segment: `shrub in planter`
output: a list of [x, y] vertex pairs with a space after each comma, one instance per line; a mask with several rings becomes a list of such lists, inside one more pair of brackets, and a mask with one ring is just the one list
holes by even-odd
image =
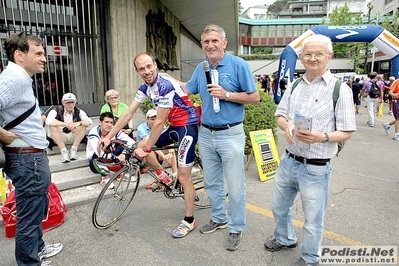
[[245, 106], [244, 129], [246, 137], [245, 152], [246, 155], [250, 154], [252, 148], [252, 144], [250, 139], [249, 132], [254, 131], [268, 129], [272, 129], [275, 141], [277, 142], [277, 120], [274, 115], [276, 110], [276, 105], [272, 99], [265, 93], [261, 90], [258, 90], [260, 95], [260, 102], [257, 104], [246, 104]]

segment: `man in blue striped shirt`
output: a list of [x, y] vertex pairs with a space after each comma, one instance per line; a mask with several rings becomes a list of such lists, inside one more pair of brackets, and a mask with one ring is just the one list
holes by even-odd
[[[51, 175], [46, 150], [48, 143], [45, 130], [42, 125], [41, 112], [32, 89], [32, 76], [37, 73], [43, 73], [46, 60], [42, 42], [38, 37], [23, 32], [10, 36], [5, 42], [5, 49], [9, 62], [6, 69], [0, 75], [0, 140], [5, 146], [6, 163], [3, 170], [12, 181], [15, 188], [16, 205], [18, 221], [16, 226], [15, 245], [15, 255], [18, 265], [49, 265], [50, 261], [41, 260], [58, 254], [63, 248], [62, 243], [52, 244], [42, 241], [42, 220], [48, 210], [49, 203], [47, 194], [51, 179]], [[36, 106], [34, 112], [22, 122], [8, 131], [3, 128], [12, 121], [34, 105]]]

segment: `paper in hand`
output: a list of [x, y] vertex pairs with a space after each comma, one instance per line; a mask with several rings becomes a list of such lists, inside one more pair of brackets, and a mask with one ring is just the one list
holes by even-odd
[[[296, 113], [294, 117], [294, 121], [295, 131], [302, 130], [307, 130], [311, 131], [312, 129], [312, 117], [307, 117], [302, 115], [298, 113]], [[295, 145], [300, 148], [304, 148], [308, 149], [310, 148], [310, 144], [306, 143], [303, 142], [294, 137], [295, 139]]]

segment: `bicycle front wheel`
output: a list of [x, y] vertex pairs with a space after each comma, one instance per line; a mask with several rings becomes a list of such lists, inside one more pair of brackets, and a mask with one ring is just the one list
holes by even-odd
[[122, 216], [131, 203], [137, 191], [139, 185], [140, 175], [139, 167], [134, 165], [131, 167], [126, 166], [111, 177], [109, 181], [104, 186], [98, 197], [93, 209], [92, 218], [92, 222], [95, 227], [99, 229], [106, 229], [118, 221]]
[[210, 208], [211, 206], [211, 204], [206, 192], [204, 188], [204, 182], [203, 177], [199, 177], [197, 178], [193, 178], [193, 183], [196, 194], [194, 202], [194, 206], [201, 209]]

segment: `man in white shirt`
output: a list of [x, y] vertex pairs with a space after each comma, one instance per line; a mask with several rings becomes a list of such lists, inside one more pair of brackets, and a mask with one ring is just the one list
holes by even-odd
[[[110, 132], [113, 127], [114, 119], [114, 115], [110, 112], [105, 112], [100, 115], [99, 120], [99, 125], [91, 129], [88, 136], [88, 140], [86, 148], [86, 157], [89, 161], [89, 166], [93, 173], [97, 173], [97, 171], [93, 164], [93, 160], [100, 157], [104, 157], [104, 151], [97, 151], [98, 142]], [[115, 150], [110, 154], [106, 156], [110, 159], [117, 157], [120, 161], [124, 162], [128, 158], [127, 154], [123, 153], [123, 146], [117, 146]], [[120, 131], [110, 140], [120, 140], [124, 142], [130, 146], [136, 142], [126, 134]], [[103, 176], [100, 182], [102, 185], [109, 180], [109, 176]]]
[[[78, 155], [77, 150], [80, 143], [86, 135], [86, 128], [92, 124], [92, 120], [88, 116], [86, 112], [76, 106], [77, 99], [75, 95], [71, 93], [67, 93], [63, 95], [62, 102], [62, 106], [50, 111], [45, 122], [49, 127], [49, 137], [57, 144], [61, 151], [61, 162], [65, 163], [71, 160], [78, 160]], [[68, 144], [72, 144], [69, 154], [65, 145]]]

